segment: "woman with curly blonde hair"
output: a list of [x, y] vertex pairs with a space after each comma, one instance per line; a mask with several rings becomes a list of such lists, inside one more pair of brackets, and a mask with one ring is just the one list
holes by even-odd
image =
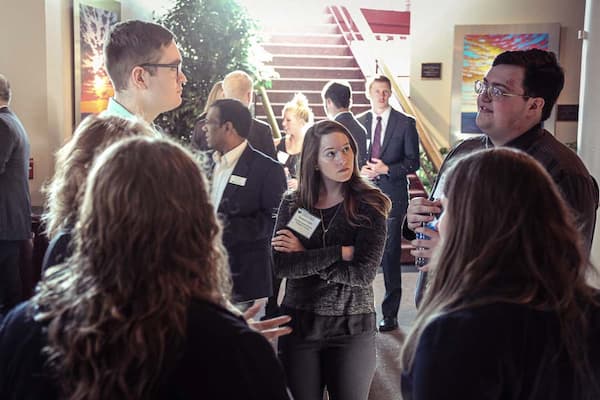
[[305, 132], [314, 123], [314, 116], [307, 99], [305, 95], [301, 93], [296, 93], [291, 101], [287, 102], [284, 106], [282, 112], [282, 125], [285, 131], [285, 135], [280, 139], [276, 140], [276, 146], [278, 159], [282, 163], [289, 173], [288, 188], [294, 190], [297, 188], [298, 165], [303, 144]]
[[231, 283], [224, 249], [221, 243], [221, 229], [206, 191], [207, 185], [201, 169], [187, 150], [166, 139], [135, 137], [114, 144], [99, 157], [89, 175], [74, 232], [74, 254], [65, 263], [48, 269], [34, 299], [15, 308], [6, 318], [0, 332], [0, 398], [89, 399], [167, 399], [215, 398], [223, 399], [288, 399], [285, 380], [271, 346], [260, 334], [250, 329], [241, 317], [228, 311]]
[[110, 145], [124, 138], [135, 136], [146, 136], [155, 137], [159, 134], [142, 120], [132, 121], [114, 116], [89, 116], [80, 123], [72, 137], [56, 154], [55, 173], [51, 180], [43, 189], [46, 199], [46, 210], [42, 218], [45, 223], [47, 234], [51, 241], [45, 255], [42, 270], [62, 262], [70, 253], [71, 231], [76, 221], [79, 209], [80, 199], [85, 189], [85, 181], [92, 164], [97, 156]]

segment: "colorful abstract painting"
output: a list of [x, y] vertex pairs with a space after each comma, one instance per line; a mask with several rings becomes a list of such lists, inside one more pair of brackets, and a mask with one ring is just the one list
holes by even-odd
[[76, 88], [78, 97], [77, 104], [79, 108], [76, 116], [79, 120], [90, 114], [96, 114], [106, 109], [109, 99], [114, 93], [111, 83], [104, 69], [103, 44], [105, 37], [111, 26], [118, 22], [120, 18], [120, 2], [107, 0], [81, 0], [74, 5], [76, 14], [75, 24], [78, 29], [77, 42], [75, 46], [78, 57], [76, 57]]
[[474, 92], [474, 81], [483, 79], [490, 67], [494, 58], [503, 51], [511, 50], [524, 50], [534, 48], [549, 50], [550, 33], [524, 33], [522, 34], [468, 34], [464, 36], [461, 96], [461, 133], [481, 133], [475, 122], [477, 111], [477, 96]]

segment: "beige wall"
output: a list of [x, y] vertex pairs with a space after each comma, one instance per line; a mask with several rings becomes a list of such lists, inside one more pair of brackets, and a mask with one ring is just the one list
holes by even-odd
[[[411, 4], [411, 79], [410, 94], [417, 107], [421, 109], [433, 127], [443, 136], [450, 138], [451, 87], [454, 44], [454, 25], [510, 24], [561, 23], [560, 42], [560, 61], [566, 72], [565, 87], [557, 104], [577, 104], [579, 100], [579, 84], [581, 60], [581, 42], [577, 37], [577, 31], [583, 27], [584, 19], [585, 0], [507, 0], [503, 1], [475, 0], [450, 1], [442, 2], [435, 0], [413, 0]], [[577, 135], [577, 122], [557, 122], [555, 130], [556, 136], [564, 142], [575, 142]], [[420, 80], [421, 62], [442, 62], [442, 80]]]
[[[33, 206], [42, 206], [43, 200], [40, 191], [43, 184], [54, 173], [54, 153], [72, 134], [73, 124], [72, 5], [72, 0], [21, 0], [8, 7], [2, 6], [2, 23], [0, 27], [0, 70], [11, 82], [13, 93], [11, 107], [21, 119], [27, 131], [31, 145], [31, 155], [34, 159], [34, 179], [30, 181], [30, 187]], [[122, 0], [123, 17], [151, 19], [153, 11], [159, 0]]]
[[18, 114], [28, 133], [31, 145], [31, 155], [35, 161], [34, 178], [30, 183], [33, 206], [41, 206], [41, 197], [39, 189], [48, 176], [53, 164], [53, 153], [70, 128], [72, 102], [70, 98], [70, 61], [65, 64], [65, 60], [69, 58], [70, 50], [67, 40], [70, 25], [65, 18], [68, 1], [58, 0], [41, 1], [37, 0], [22, 0], [7, 7], [2, 6], [2, 24], [0, 24], [0, 35], [3, 39], [0, 43], [0, 72], [6, 75], [11, 82], [13, 93], [11, 108]]

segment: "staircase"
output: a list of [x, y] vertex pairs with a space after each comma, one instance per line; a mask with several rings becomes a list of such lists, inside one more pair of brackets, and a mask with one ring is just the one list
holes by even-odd
[[[283, 106], [292, 99], [296, 92], [301, 92], [307, 97], [316, 121], [326, 118], [321, 95], [322, 88], [330, 79], [345, 79], [351, 84], [353, 92], [353, 113], [358, 114], [369, 109], [369, 102], [365, 96], [365, 79], [333, 17], [328, 9], [307, 18], [300, 24], [275, 21], [264, 30], [265, 40], [262, 47], [274, 57], [269, 64], [281, 77], [272, 80], [272, 87], [267, 92], [275, 115], [280, 126]], [[255, 106], [256, 118], [267, 121], [261, 98], [257, 98]]]
[[[272, 56], [272, 61], [268, 64], [279, 74], [279, 78], [272, 79], [272, 87], [266, 90], [279, 126], [281, 127], [283, 105], [292, 99], [295, 93], [300, 92], [306, 96], [317, 121], [327, 118], [326, 117], [321, 96], [322, 87], [331, 79], [343, 79], [350, 83], [353, 93], [351, 111], [356, 115], [370, 109], [370, 104], [365, 95], [365, 78], [354, 58], [345, 38], [329, 8], [311, 13], [307, 12], [302, 22], [290, 20], [269, 21], [263, 32], [265, 41], [262, 45]], [[427, 195], [420, 180], [412, 173], [409, 177], [409, 198]], [[411, 246], [409, 242], [402, 240], [402, 264], [414, 264], [414, 257], [410, 255]], [[256, 118], [268, 122], [261, 98], [257, 96], [254, 107]]]

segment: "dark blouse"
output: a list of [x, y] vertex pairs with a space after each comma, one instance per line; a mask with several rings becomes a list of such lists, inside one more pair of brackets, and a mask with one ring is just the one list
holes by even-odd
[[[436, 318], [426, 326], [419, 340], [411, 370], [402, 375], [402, 391], [404, 400], [460, 399], [465, 400], [529, 400], [600, 399], [600, 392], [587, 385], [579, 385], [574, 382], [573, 365], [568, 359], [559, 334], [560, 328], [556, 313], [549, 311], [538, 311], [523, 305], [497, 303], [449, 313]], [[600, 385], [600, 308], [590, 306], [589, 319], [589, 337], [584, 342], [588, 347], [587, 354], [596, 380]]]
[[299, 166], [300, 157], [300, 153], [294, 154], [289, 154], [287, 150], [286, 145], [285, 136], [283, 136], [280, 141], [276, 148], [277, 152], [281, 151], [289, 155], [286, 161], [283, 165], [288, 168], [289, 173], [292, 178], [297, 178], [297, 170]]
[[[348, 222], [342, 204], [336, 214], [336, 206], [323, 210], [324, 224], [320, 225], [309, 239], [296, 234], [306, 251], [287, 253], [274, 251], [274, 269], [276, 276], [287, 279], [285, 295], [282, 305], [284, 312], [292, 314], [292, 328], [307, 339], [348, 334], [357, 334], [375, 329], [375, 313], [372, 283], [382, 259], [387, 229], [384, 216], [368, 205], [361, 203], [358, 211], [367, 217], [361, 226], [355, 227]], [[288, 229], [287, 225], [296, 210], [294, 203], [295, 192], [284, 198], [279, 209], [275, 230]], [[350, 261], [342, 261], [341, 246], [354, 246], [354, 259]], [[308, 210], [315, 216], [320, 217], [319, 210]], [[323, 225], [329, 230], [323, 235]]]
[[[200, 300], [194, 300], [188, 310], [187, 340], [182, 351], [175, 355], [176, 363], [163, 378], [164, 382], [160, 387], [158, 399], [174, 399], [178, 400], [203, 398], [210, 399], [289, 399], [285, 376], [270, 343], [260, 334], [249, 328], [243, 319], [232, 314], [220, 306]], [[39, 399], [58, 399], [57, 386], [45, 364], [46, 360], [41, 350], [46, 344], [45, 327], [32, 319], [32, 306], [28, 301], [15, 308], [8, 314], [0, 327], [0, 399], [6, 400]]]

